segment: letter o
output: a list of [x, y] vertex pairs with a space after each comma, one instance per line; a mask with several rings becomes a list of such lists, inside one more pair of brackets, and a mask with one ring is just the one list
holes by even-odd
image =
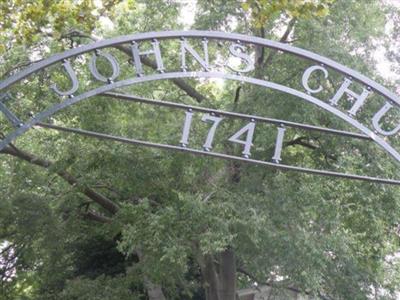
[[[89, 68], [93, 76], [98, 80], [103, 82], [107, 82], [112, 81], [118, 77], [120, 73], [120, 68], [118, 62], [111, 54], [99, 52], [92, 56], [91, 60], [89, 64]], [[96, 65], [98, 56], [101, 56], [105, 58], [110, 64], [112, 68], [112, 73], [111, 77], [108, 78], [102, 75], [98, 70]]]

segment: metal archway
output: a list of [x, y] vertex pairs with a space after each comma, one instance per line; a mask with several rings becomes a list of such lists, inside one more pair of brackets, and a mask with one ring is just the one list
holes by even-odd
[[[20, 72], [0, 82], [0, 93], [5, 94], [10, 87], [31, 75], [61, 61], [71, 80], [72, 86], [69, 91], [63, 92], [53, 88], [63, 101], [35, 115], [26, 122], [21, 122], [0, 102], [0, 109], [15, 126], [15, 130], [0, 141], [0, 150], [32, 127], [48, 117], [69, 106], [88, 98], [109, 92], [115, 89], [131, 85], [159, 80], [182, 78], [220, 78], [245, 82], [286, 93], [311, 103], [331, 113], [357, 129], [361, 134], [353, 133], [353, 135], [372, 140], [393, 157], [396, 161], [400, 163], [400, 154], [386, 141], [385, 137], [396, 134], [400, 129], [400, 125], [391, 131], [385, 131], [379, 125], [382, 118], [391, 108], [400, 108], [400, 98], [379, 84], [355, 71], [329, 59], [305, 50], [288, 45], [260, 38], [230, 33], [202, 31], [169, 31], [165, 32], [152, 32], [123, 36], [86, 45], [58, 54], [35, 64]], [[278, 50], [301, 57], [318, 64], [307, 69], [303, 75], [303, 81], [304, 92], [280, 84], [242, 75], [252, 70], [249, 61], [251, 56], [242, 54], [243, 45], [254, 45]], [[119, 74], [118, 62], [111, 56], [107, 54], [103, 55], [109, 62], [113, 70], [112, 78], [106, 78], [97, 71], [94, 58], [91, 63], [90, 70], [95, 78], [104, 83], [104, 85], [78, 95], [74, 95], [78, 88], [79, 82], [68, 60], [86, 53], [94, 52], [97, 57], [99, 50], [110, 47], [130, 44], [138, 78], [137, 76], [115, 82]], [[205, 48], [203, 58], [187, 43], [187, 39], [202, 39], [204, 48], [209, 40], [233, 42], [235, 46], [230, 51], [243, 60], [248, 62], [249, 69], [237, 71], [233, 73], [216, 71], [208, 68], [208, 55]], [[327, 67], [345, 75], [345, 80], [338, 94], [329, 103], [314, 96], [321, 88], [313, 89], [308, 86], [308, 80], [313, 72], [322, 72], [327, 78], [328, 74]], [[161, 40], [179, 39], [181, 45], [182, 71], [165, 71], [159, 46]], [[373, 128], [356, 120], [356, 113], [364, 103], [369, 94], [374, 92], [382, 96], [387, 100], [385, 104], [374, 116], [372, 122]], [[285, 169], [296, 169], [304, 172], [366, 180], [371, 177], [345, 174], [327, 171], [320, 171], [282, 165], [266, 162], [262, 163]], [[141, 73], [140, 57], [145, 54], [155, 54], [159, 73], [147, 75]], [[243, 157], [230, 157], [226, 155], [172, 146], [168, 146], [172, 149], [255, 163], [262, 162]], [[356, 102], [350, 111], [344, 111], [335, 106], [341, 97], [346, 93], [356, 98]], [[185, 59], [186, 51], [202, 66], [202, 70], [188, 71], [185, 65]], [[363, 94], [358, 95], [349, 88], [353, 79], [365, 87]], [[139, 43], [152, 40], [154, 50], [141, 53], [138, 48]], [[398, 184], [397, 180], [390, 180], [373, 178], [368, 181], [384, 182]], [[248, 116], [250, 120], [258, 117]]]

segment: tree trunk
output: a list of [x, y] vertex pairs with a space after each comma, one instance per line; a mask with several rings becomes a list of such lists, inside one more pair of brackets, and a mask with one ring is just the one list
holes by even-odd
[[166, 300], [166, 299], [163, 293], [162, 289], [160, 285], [153, 284], [151, 281], [146, 278], [144, 278], [144, 282], [147, 292], [149, 299], [150, 300]]
[[201, 257], [201, 261], [199, 263], [201, 270], [206, 299], [207, 300], [236, 300], [236, 265], [234, 251], [230, 248], [229, 248], [218, 254], [218, 260], [216, 261], [215, 257], [211, 255], [206, 255]]
[[219, 292], [220, 300], [234, 300], [236, 293], [236, 263], [234, 251], [230, 247], [220, 254], [220, 263], [219, 267], [220, 271], [219, 274], [220, 290]]
[[[143, 282], [146, 289], [149, 300], [166, 300], [166, 299], [163, 293], [161, 285], [155, 284], [145, 275], [143, 275]], [[141, 250], [137, 248], [135, 252], [139, 260], [139, 261], [143, 259], [143, 254]]]
[[203, 274], [205, 288], [206, 300], [221, 300], [219, 296], [219, 282], [214, 261], [214, 257], [211, 255], [206, 255], [204, 259], [204, 269], [202, 270]]

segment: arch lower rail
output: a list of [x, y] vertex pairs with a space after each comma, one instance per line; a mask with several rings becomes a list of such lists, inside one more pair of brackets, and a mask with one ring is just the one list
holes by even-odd
[[233, 160], [245, 163], [271, 167], [284, 171], [293, 171], [311, 174], [314, 175], [319, 175], [346, 179], [350, 179], [374, 183], [393, 185], [400, 185], [400, 180], [380, 178], [353, 174], [349, 174], [331, 171], [313, 169], [293, 166], [271, 162], [263, 161], [220, 153], [202, 150], [179, 146], [163, 144], [116, 136], [108, 134], [100, 133], [77, 128], [72, 128], [60, 126], [40, 122], [35, 125], [43, 128], [52, 129], [57, 131], [71, 133], [105, 140], [109, 140], [129, 144], [137, 145], [166, 150], [171, 150], [193, 154], [207, 156], [229, 160]]

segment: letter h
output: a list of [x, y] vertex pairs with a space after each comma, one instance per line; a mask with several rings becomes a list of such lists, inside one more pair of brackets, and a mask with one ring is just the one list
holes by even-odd
[[333, 98], [329, 101], [331, 105], [336, 106], [341, 98], [346, 93], [355, 99], [356, 99], [356, 101], [348, 112], [350, 115], [355, 116], [358, 111], [364, 103], [366, 99], [370, 93], [371, 92], [364, 88], [362, 93], [360, 95], [349, 89], [350, 84], [351, 86], [352, 80], [345, 78], [345, 80], [342, 85]]
[[140, 52], [138, 43], [134, 41], [132, 41], [132, 45], [131, 50], [132, 50], [133, 60], [135, 65], [137, 76], [142, 76], [144, 73], [142, 64], [140, 56], [146, 55], [145, 56], [153, 54], [155, 55], [157, 67], [157, 71], [162, 72], [164, 71], [164, 67], [159, 44], [158, 40], [154, 39], [152, 43], [152, 50], [144, 51]]

